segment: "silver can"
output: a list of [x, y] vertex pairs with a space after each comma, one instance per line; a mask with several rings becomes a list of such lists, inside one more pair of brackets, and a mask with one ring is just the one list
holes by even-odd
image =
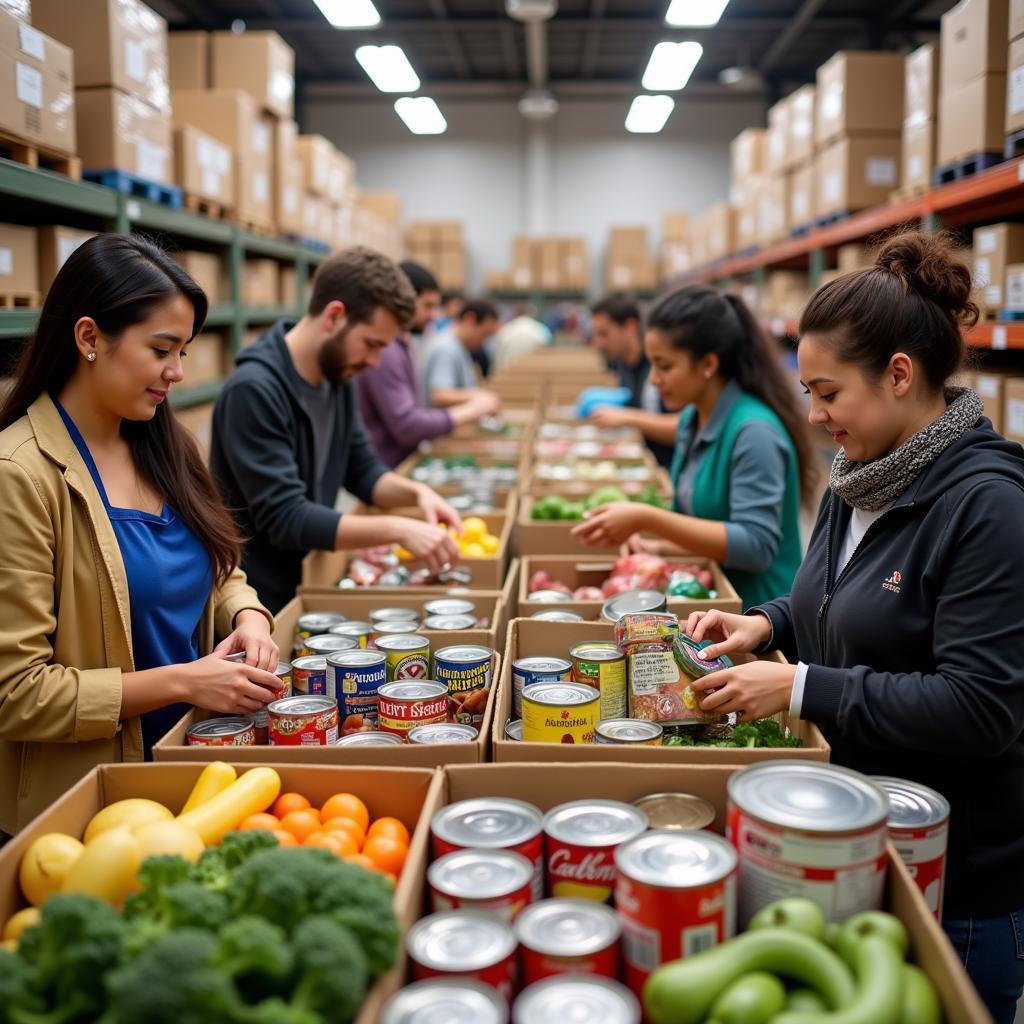
[[324, 656], [336, 652], [356, 649], [360, 644], [354, 637], [331, 634], [322, 634], [307, 638], [304, 642], [303, 649], [304, 655], [313, 656]]
[[468, 849], [454, 851], [435, 860], [427, 870], [427, 879], [431, 892], [432, 910], [436, 912], [466, 908], [494, 912], [511, 922], [532, 900], [533, 865], [526, 857], [513, 851]]
[[531, 985], [522, 991], [513, 1005], [512, 1024], [549, 1024], [554, 1021], [584, 1020], [589, 1024], [641, 1024], [641, 1009], [638, 1000], [624, 985], [608, 978], [566, 975], [546, 978]]
[[604, 621], [616, 622], [625, 615], [647, 613], [664, 613], [667, 608], [667, 598], [664, 592], [655, 590], [634, 590], [619, 594], [606, 601], [602, 608], [601, 617]]
[[467, 615], [456, 615], [442, 616], [428, 616], [423, 622], [422, 627], [427, 630], [444, 631], [461, 631], [473, 629], [476, 625], [476, 619]]
[[476, 1024], [507, 1024], [508, 1008], [504, 1000], [493, 988], [467, 978], [430, 978], [407, 985], [392, 996], [383, 1008], [379, 1024]]
[[664, 728], [658, 723], [639, 719], [619, 718], [599, 720], [595, 730], [595, 743], [614, 745], [649, 746], [662, 746]]
[[567, 681], [572, 678], [572, 663], [566, 658], [526, 657], [517, 659], [512, 664], [513, 693], [512, 697], [513, 713], [516, 718], [522, 718], [522, 692], [525, 687], [540, 682]]
[[354, 638], [360, 648], [367, 648], [373, 634], [373, 627], [371, 623], [364, 621], [348, 621], [331, 627], [328, 632], [332, 635], [336, 635]]
[[616, 912], [606, 905], [587, 899], [562, 899], [544, 899], [528, 906], [515, 921], [515, 934], [521, 948], [522, 984], [527, 986], [553, 974], [580, 974], [609, 978], [618, 977], [618, 949], [622, 929]]
[[415, 608], [393, 607], [384, 607], [371, 610], [368, 614], [369, 621], [375, 626], [387, 622], [396, 622], [412, 620], [418, 620], [420, 615]]
[[634, 801], [634, 806], [647, 815], [651, 829], [682, 831], [698, 831], [712, 828], [716, 817], [715, 807], [709, 802], [695, 795], [669, 792], [650, 794]]
[[404, 636], [416, 634], [420, 630], [421, 626], [419, 619], [407, 619], [396, 621], [387, 621], [374, 624], [374, 630], [369, 645], [382, 650], [381, 641], [386, 642], [397, 636]]
[[577, 613], [565, 610], [552, 609], [533, 613], [530, 618], [535, 620], [542, 621], [569, 623], [576, 623], [584, 621], [583, 616]]
[[572, 602], [572, 595], [561, 591], [551, 590], [538, 590], [528, 595], [527, 601], [531, 603], [541, 603], [552, 604]]
[[246, 651], [242, 650], [243, 651], [238, 651], [228, 655], [224, 656], [223, 660], [239, 664], [245, 664], [247, 655]]
[[348, 734], [338, 739], [336, 746], [371, 747], [402, 746], [402, 739], [399, 735], [372, 730], [367, 730]]
[[431, 745], [435, 744], [468, 743], [474, 742], [479, 737], [479, 730], [472, 725], [451, 722], [453, 723], [436, 723], [417, 726], [410, 730], [408, 734], [408, 740], [409, 744]]
[[521, 719], [509, 719], [506, 723], [504, 729], [504, 736], [506, 740], [515, 741], [522, 741], [522, 723]]
[[346, 616], [339, 612], [324, 612], [314, 611], [301, 614], [296, 621], [293, 648], [297, 653], [302, 650], [306, 639], [312, 636], [327, 633], [331, 627], [347, 620]]
[[471, 601], [454, 598], [434, 599], [424, 604], [423, 611], [425, 616], [469, 616], [475, 619], [476, 605]]

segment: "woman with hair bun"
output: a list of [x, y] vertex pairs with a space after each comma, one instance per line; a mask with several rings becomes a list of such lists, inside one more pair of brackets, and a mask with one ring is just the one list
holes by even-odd
[[923, 783], [944, 795], [952, 805], [943, 924], [996, 1023], [1012, 1023], [1024, 982], [1024, 639], [1020, 610], [1024, 562], [1024, 451], [995, 432], [974, 392], [951, 384], [964, 359], [963, 329], [977, 322], [969, 272], [945, 237], [908, 233], [889, 240], [872, 267], [843, 276], [818, 290], [800, 319], [800, 377], [811, 398], [810, 423], [827, 429], [841, 449], [835, 459], [817, 523], [790, 595], [734, 616], [716, 611], [693, 614], [686, 627], [695, 640], [711, 639], [706, 656], [778, 649], [792, 664], [757, 662], [716, 673], [698, 683], [706, 710], [760, 717], [784, 710], [818, 724], [831, 744], [833, 761], [871, 775], [893, 776]]

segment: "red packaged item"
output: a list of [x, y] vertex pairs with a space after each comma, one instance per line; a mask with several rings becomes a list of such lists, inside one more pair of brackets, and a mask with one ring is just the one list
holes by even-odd
[[588, 975], [615, 979], [618, 975], [618, 951], [621, 926], [615, 911], [601, 904], [588, 900], [566, 899], [547, 899], [531, 905], [520, 914], [515, 923], [515, 935], [520, 945], [521, 980], [524, 987], [544, 978], [560, 975]]
[[679, 631], [679, 624], [675, 615], [668, 613], [639, 613], [622, 616], [614, 625], [614, 634], [616, 643], [623, 652], [628, 654], [635, 650], [645, 646], [666, 647], [671, 650], [673, 640]]

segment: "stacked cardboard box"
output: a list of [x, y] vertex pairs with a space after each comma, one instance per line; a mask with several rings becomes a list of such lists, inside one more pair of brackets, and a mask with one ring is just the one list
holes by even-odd
[[220, 254], [187, 250], [170, 253], [173, 259], [198, 283], [205, 293], [211, 305], [231, 301], [231, 293], [229, 275], [226, 259]]
[[466, 288], [467, 280], [466, 249], [461, 221], [422, 221], [410, 224], [405, 233], [405, 247], [408, 257], [430, 269], [444, 290], [461, 290]]
[[276, 306], [279, 301], [279, 265], [274, 259], [246, 259], [243, 266], [242, 285], [242, 300], [245, 305], [255, 307]]
[[721, 259], [735, 252], [737, 248], [736, 241], [736, 210], [727, 202], [713, 204], [704, 214], [702, 226], [705, 251], [708, 260]]
[[687, 272], [693, 264], [692, 251], [692, 237], [689, 214], [685, 211], [672, 211], [662, 216], [662, 240], [660, 256], [660, 280], [665, 282]]
[[813, 181], [813, 163], [815, 151], [815, 115], [817, 92], [815, 85], [805, 85], [775, 104], [768, 112], [768, 129], [765, 137], [763, 174], [752, 182], [745, 202], [739, 209], [738, 238], [740, 249], [755, 243], [769, 244], [787, 237], [791, 228], [803, 227], [815, 218], [813, 194], [807, 190]]
[[1024, 131], [1024, 0], [1010, 0], [1009, 27], [1009, 39], [1006, 110], [1006, 133], [1009, 135]]
[[745, 200], [751, 179], [767, 170], [768, 130], [759, 128], [747, 128], [734, 138], [730, 145], [730, 200], [736, 207], [741, 207]]
[[335, 248], [342, 248], [355, 242], [357, 233], [357, 195], [354, 163], [323, 136], [310, 135], [297, 137], [297, 149], [301, 171], [303, 198], [302, 235]]
[[[374, 192], [359, 192], [355, 204], [355, 220], [353, 241], [357, 244], [366, 245], [396, 260], [401, 259], [403, 245], [401, 233], [402, 203], [400, 196], [393, 192], [378, 191]], [[337, 241], [341, 248], [340, 236]]]
[[1012, 265], [1024, 262], [1024, 224], [1000, 223], [974, 229], [972, 242], [975, 285], [981, 290], [983, 311], [991, 315], [997, 314], [1006, 303], [1008, 271]]
[[786, 320], [798, 320], [810, 294], [809, 279], [806, 272], [778, 270], [769, 272], [766, 276], [760, 299], [760, 315], [767, 317], [777, 317]]
[[38, 228], [38, 269], [39, 281], [38, 285], [41, 296], [45, 296], [58, 272], [71, 254], [84, 242], [93, 236], [94, 232], [84, 231], [73, 228], [55, 225]]
[[902, 133], [902, 189], [910, 192], [931, 188], [936, 157], [940, 48], [938, 43], [929, 43], [908, 54], [904, 60], [904, 117]]
[[166, 21], [139, 0], [38, 0], [33, 6], [34, 25], [74, 49], [75, 104], [79, 155], [86, 170], [102, 171], [116, 169], [149, 181], [167, 184], [173, 179], [167, 32]]
[[657, 266], [651, 256], [649, 233], [645, 226], [611, 227], [606, 257], [606, 286], [612, 290], [652, 289], [656, 287], [658, 274]]
[[1024, 314], [1024, 262], [1010, 264], [1006, 271], [1006, 277], [1004, 309], [1013, 313]]
[[303, 173], [298, 154], [298, 127], [295, 121], [289, 118], [279, 118], [274, 122], [272, 143], [273, 159], [273, 178], [272, 193], [273, 217], [279, 232], [297, 237], [302, 235], [304, 226], [303, 217]]
[[0, 297], [16, 300], [15, 305], [38, 306], [40, 288], [37, 233], [35, 228], [4, 224], [0, 224]]
[[1007, 66], [1009, 43], [1009, 0], [963, 0], [941, 18], [941, 68], [939, 134], [937, 161], [941, 167], [972, 157], [988, 153], [1002, 153], [1006, 128]]

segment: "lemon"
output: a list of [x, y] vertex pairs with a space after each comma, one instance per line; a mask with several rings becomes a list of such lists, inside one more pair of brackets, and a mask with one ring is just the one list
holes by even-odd
[[482, 545], [476, 542], [467, 543], [460, 552], [467, 558], [487, 558], [488, 554]]
[[401, 561], [408, 561], [414, 559], [412, 553], [400, 545], [395, 545], [394, 552], [395, 556]]
[[612, 892], [611, 887], [607, 887], [591, 885], [584, 885], [567, 881], [558, 881], [553, 884], [552, 891], [552, 896], [558, 898], [573, 898], [593, 900], [601, 902], [605, 902], [610, 899]]
[[492, 555], [496, 554], [500, 545], [500, 541], [498, 537], [488, 533], [479, 542], [483, 549], [488, 555]]
[[466, 518], [463, 522], [463, 528], [462, 535], [465, 540], [470, 541], [480, 541], [488, 532], [488, 528], [486, 523], [483, 519], [474, 516]]

